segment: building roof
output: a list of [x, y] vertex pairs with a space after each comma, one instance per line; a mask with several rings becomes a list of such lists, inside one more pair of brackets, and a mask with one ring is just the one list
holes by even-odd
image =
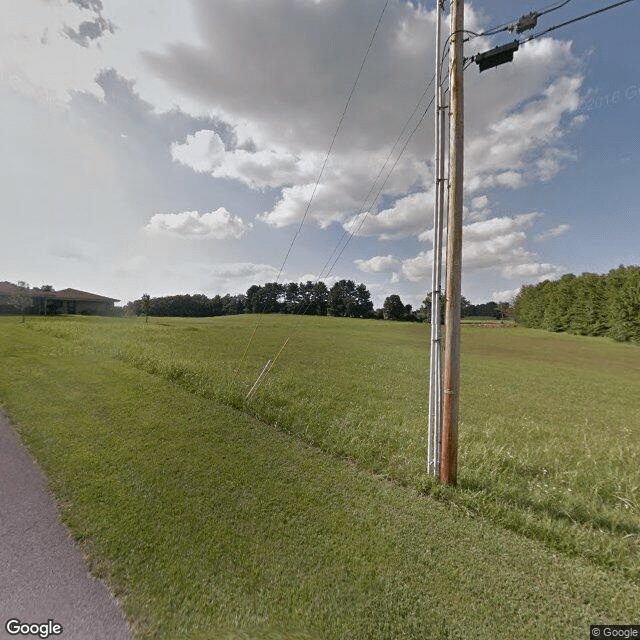
[[25, 293], [26, 291], [25, 289], [7, 281], [0, 281], [0, 295], [15, 295], [21, 293]]
[[69, 288], [54, 292], [48, 292], [48, 295], [57, 299], [81, 301], [92, 301], [113, 302], [117, 302], [120, 300], [116, 299]]
[[118, 302], [120, 300], [100, 295], [69, 288], [58, 291], [42, 291], [35, 289], [27, 289], [3, 280], [0, 284], [0, 295], [7, 295], [26, 294], [35, 297], [72, 301], [110, 302]]

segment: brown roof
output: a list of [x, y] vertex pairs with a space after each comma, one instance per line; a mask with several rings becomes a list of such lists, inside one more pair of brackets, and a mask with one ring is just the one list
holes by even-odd
[[26, 294], [32, 296], [53, 299], [83, 301], [106, 302], [118, 302], [120, 300], [69, 288], [58, 291], [43, 291], [31, 289], [27, 289], [3, 280], [0, 284], [0, 295], [7, 295]]
[[120, 300], [112, 298], [77, 290], [71, 288], [67, 288], [56, 292], [49, 292], [49, 294], [58, 299], [82, 301], [94, 301], [113, 302], [117, 302]]
[[0, 284], [0, 295], [14, 295], [20, 293], [27, 293], [29, 291], [12, 283], [3, 280]]

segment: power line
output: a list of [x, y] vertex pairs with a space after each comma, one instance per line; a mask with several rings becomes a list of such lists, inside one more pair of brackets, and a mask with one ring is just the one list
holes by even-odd
[[[469, 33], [474, 37], [484, 37], [494, 35], [504, 31], [512, 31], [517, 29], [517, 26], [520, 21], [529, 16], [535, 16], [536, 19], [541, 16], [559, 9], [572, 1], [573, 0], [564, 0], [546, 6], [537, 10], [531, 11], [527, 16], [523, 16], [518, 20], [514, 20], [489, 28], [478, 34], [470, 31], [466, 31], [464, 32]], [[468, 37], [465, 42], [469, 40]]]
[[552, 12], [561, 8], [573, 0], [565, 0], [559, 3], [555, 3], [555, 5], [550, 5], [547, 7], [534, 12], [539, 16], [547, 14]]
[[[474, 61], [478, 63], [480, 71], [495, 67], [513, 60], [513, 53], [518, 50], [520, 45], [540, 37], [560, 28], [574, 23], [584, 19], [604, 12], [610, 9], [626, 4], [633, 0], [621, 0], [621, 1], [591, 12], [571, 19], [559, 24], [555, 25], [537, 33], [522, 41], [516, 40], [505, 45], [496, 47], [491, 50], [476, 54], [465, 61]], [[519, 32], [534, 27], [537, 20], [537, 14], [530, 14], [524, 17], [518, 22], [526, 25], [518, 29]], [[571, 0], [565, 0], [564, 3], [554, 8], [559, 8]]]
[[[367, 203], [378, 182], [406, 131], [409, 125], [430, 88], [435, 78], [435, 74], [429, 82], [399, 134], [365, 197], [359, 210], [353, 218], [353, 225], [355, 228], [355, 222], [358, 218], [367, 208]], [[344, 228], [343, 233], [326, 263], [320, 273], [319, 278], [326, 277], [330, 274], [353, 236], [353, 232], [349, 237], [347, 241], [329, 270], [325, 274], [325, 270], [331, 263], [336, 252], [349, 232]], [[385, 185], [412, 137], [424, 118], [431, 103], [430, 103], [414, 129], [409, 135], [398, 157], [384, 180], [380, 189], [372, 201], [369, 210], [373, 207]], [[363, 219], [357, 230], [362, 226]]]
[[[413, 136], [422, 123], [435, 99], [435, 95], [428, 104], [418, 122], [405, 142], [399, 154], [375, 196], [369, 209], [364, 215], [355, 228], [350, 232], [346, 242], [336, 257], [328, 271], [327, 276], [331, 273], [352, 239], [355, 235], [361, 229], [370, 213], [371, 209], [380, 196], [389, 179], [396, 167]], [[358, 216], [354, 217], [354, 226], [356, 221]]]
[[[357, 217], [364, 211], [364, 202], [360, 211], [354, 218], [351, 231], [346, 241], [339, 251], [332, 263], [332, 259], [347, 233], [345, 229], [329, 259], [325, 264], [317, 279], [316, 284], [330, 275], [351, 240], [360, 229], [368, 216], [371, 209], [376, 202], [412, 138], [424, 119], [435, 99], [435, 96], [427, 106], [418, 122], [409, 135], [394, 163], [373, 200], [370, 208], [356, 226]], [[306, 307], [298, 314], [299, 318], [297, 323], [292, 329], [282, 345], [272, 359], [268, 361], [246, 397], [247, 401], [256, 392], [259, 386], [270, 372], [284, 350], [288, 343], [300, 326], [301, 319], [314, 302], [310, 301]], [[402, 136], [435, 78], [434, 75], [421, 97], [408, 120], [376, 178], [371, 189], [365, 198], [365, 204], [389, 159]]]
[[533, 35], [522, 42], [528, 42], [539, 37], [560, 28], [584, 19], [630, 2], [634, 0], [623, 0], [616, 3], [572, 19], [549, 28]]
[[[396, 140], [381, 169], [375, 179], [364, 200], [360, 210], [353, 219], [351, 231], [344, 230], [330, 257], [325, 264], [316, 280], [316, 284], [330, 275], [355, 234], [361, 229], [373, 206], [377, 201], [409, 143], [420, 126], [434, 102], [435, 96], [429, 102], [417, 123], [412, 130], [372, 201], [368, 210], [358, 223], [358, 218], [364, 211], [366, 204], [378, 181], [405, 132], [432, 84], [435, 78], [434, 74]], [[267, 363], [248, 394], [246, 400], [252, 396], [269, 373], [292, 337], [299, 328], [301, 320], [299, 319], [274, 357]], [[310, 301], [301, 313], [297, 314], [301, 319], [314, 302]], [[334, 260], [333, 257], [348, 233], [347, 239], [339, 250]]]
[[[390, 0], [386, 0], [379, 17], [356, 77], [350, 91], [339, 121], [333, 135], [322, 165], [310, 197], [307, 203], [304, 214], [287, 250], [286, 254], [278, 272], [275, 282], [279, 282], [280, 278], [296, 241], [303, 227], [319, 185], [327, 165], [328, 161], [345, 118], [347, 111], [352, 99], [381, 23], [388, 6]], [[265, 309], [263, 305], [256, 325], [250, 337], [247, 345], [239, 362], [234, 377], [238, 375], [241, 366], [245, 359], [262, 319]]]

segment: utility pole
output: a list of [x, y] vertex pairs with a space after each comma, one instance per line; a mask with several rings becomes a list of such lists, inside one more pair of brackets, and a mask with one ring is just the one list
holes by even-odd
[[440, 480], [446, 484], [455, 484], [457, 475], [458, 422], [459, 412], [460, 361], [461, 272], [462, 258], [464, 140], [463, 97], [463, 80], [464, 0], [451, 0], [451, 51], [450, 74], [450, 154], [446, 284], [443, 425], [440, 465]]
[[435, 140], [434, 163], [434, 222], [433, 257], [431, 299], [431, 336], [430, 359], [428, 448], [427, 456], [428, 464], [428, 472], [432, 475], [439, 477], [442, 429], [442, 379], [441, 356], [441, 297], [442, 245], [445, 201], [445, 183], [444, 172], [445, 150], [445, 118], [444, 91], [442, 87], [442, 58], [441, 26], [444, 9], [444, 0], [436, 0], [436, 46], [435, 69]]

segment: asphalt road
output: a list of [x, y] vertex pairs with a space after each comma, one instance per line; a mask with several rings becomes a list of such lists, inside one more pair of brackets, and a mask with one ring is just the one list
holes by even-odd
[[[59, 521], [54, 500], [47, 488], [45, 477], [17, 437], [7, 418], [0, 411], [0, 638], [45, 638], [68, 640], [130, 640], [131, 636], [121, 611], [102, 581], [93, 579], [87, 572], [82, 556], [73, 543], [65, 526]], [[51, 620], [46, 629], [22, 626], [45, 623]], [[21, 621], [11, 623], [7, 626], [8, 620]]]

